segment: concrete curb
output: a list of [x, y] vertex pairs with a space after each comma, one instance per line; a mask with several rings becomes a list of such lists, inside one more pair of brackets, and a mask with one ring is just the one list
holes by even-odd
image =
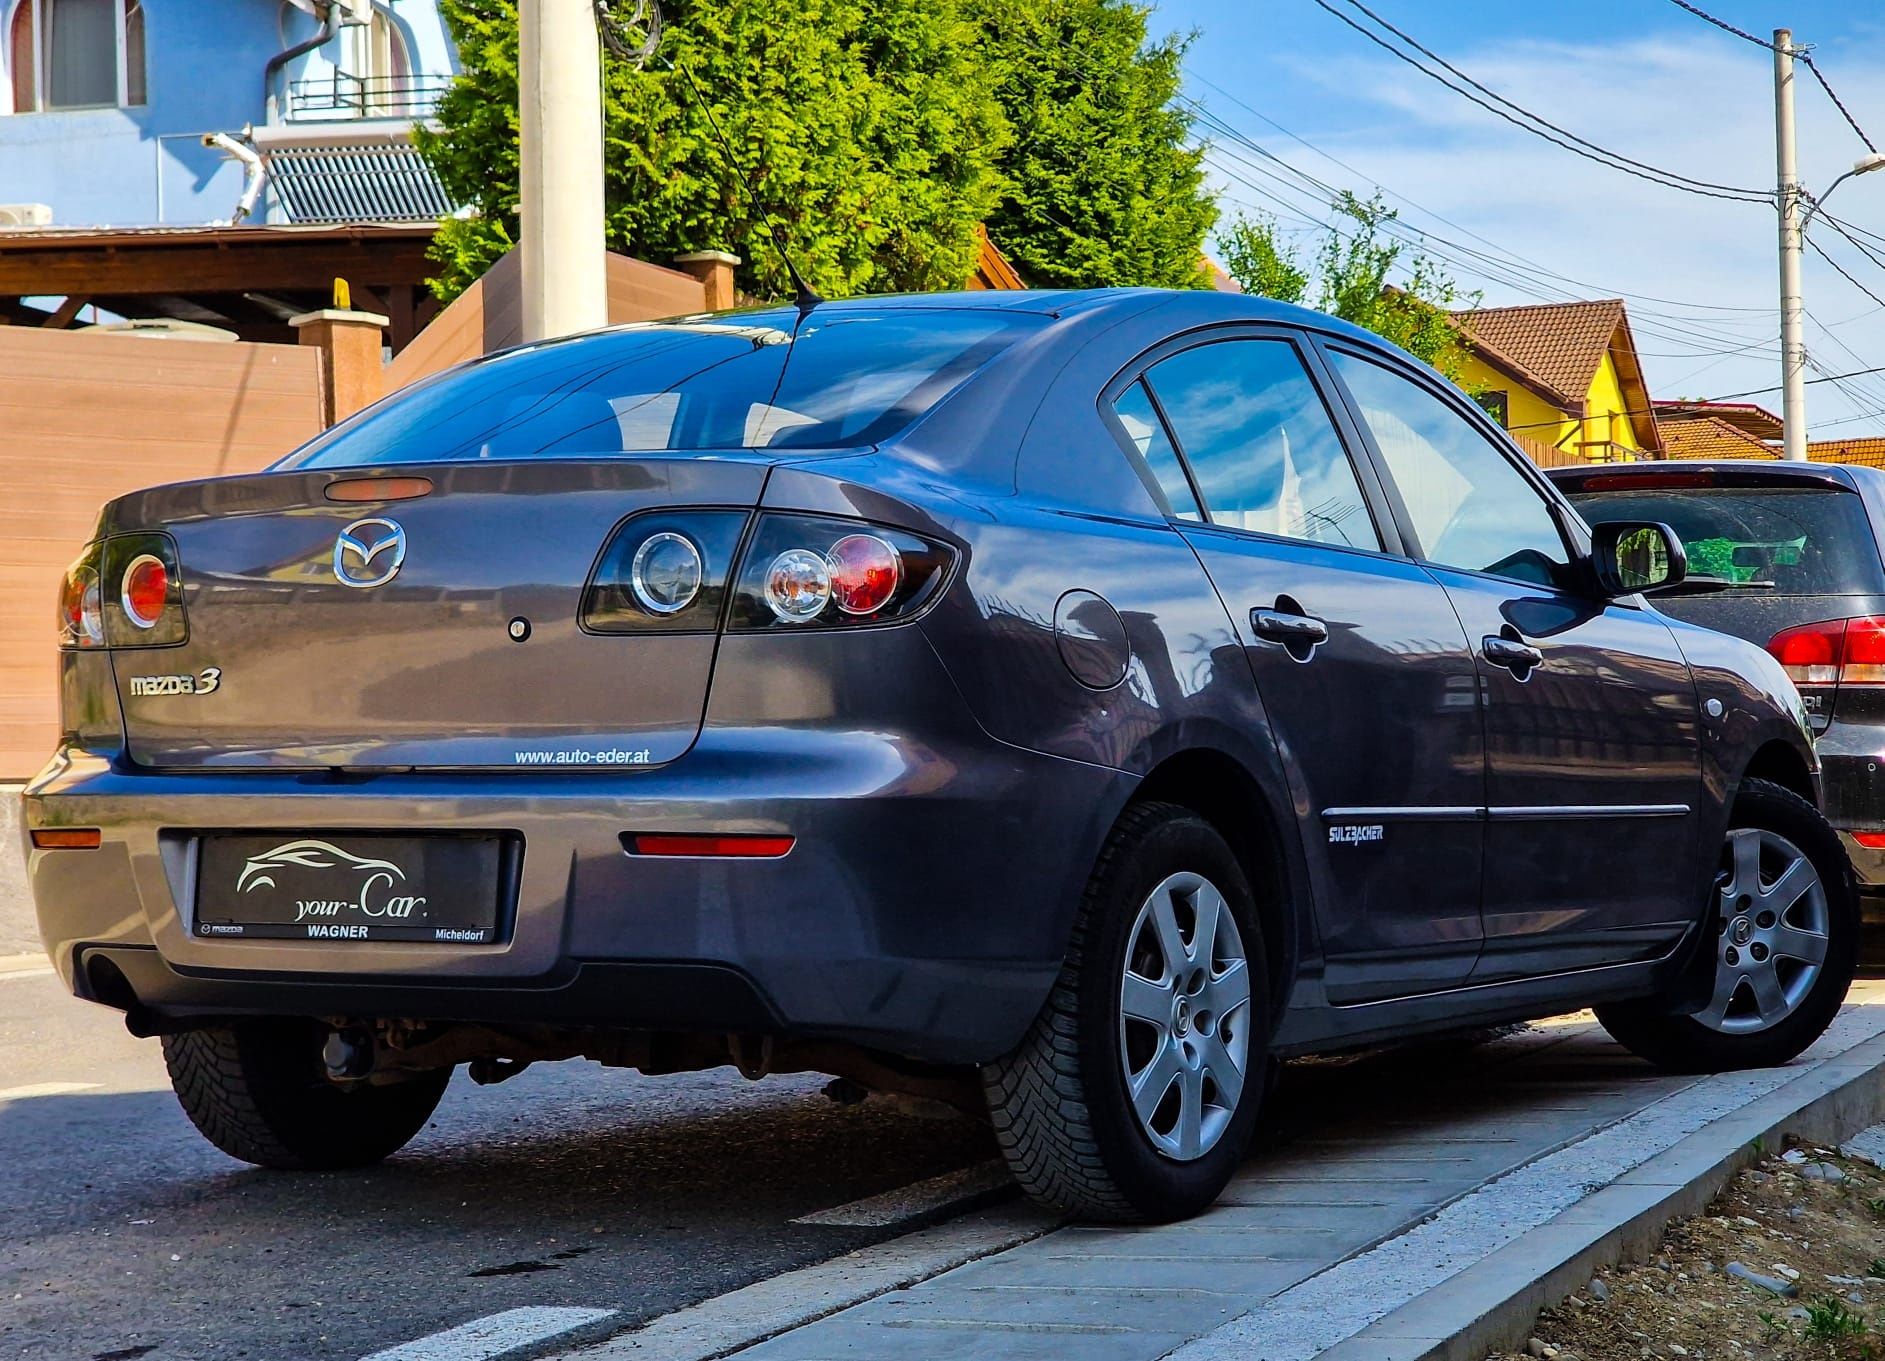
[[1714, 1121], [1563, 1212], [1321, 1354], [1316, 1361], [1482, 1361], [1489, 1351], [1522, 1348], [1540, 1312], [1584, 1287], [1595, 1272], [1623, 1260], [1641, 1260], [1655, 1251], [1670, 1220], [1700, 1214], [1729, 1180], [1789, 1134], [1831, 1145], [1885, 1119], [1885, 1034], [1862, 1043], [1770, 1093]]

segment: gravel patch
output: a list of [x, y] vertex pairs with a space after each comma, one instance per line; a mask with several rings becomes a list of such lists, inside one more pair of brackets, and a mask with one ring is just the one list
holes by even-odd
[[[1735, 1179], [1703, 1216], [1673, 1224], [1653, 1261], [1615, 1267], [1595, 1277], [1587, 1288], [1540, 1316], [1524, 1350], [1494, 1353], [1487, 1361], [1648, 1361], [1682, 1357], [1695, 1361], [1885, 1361], [1885, 1170], [1862, 1157], [1802, 1144], [1765, 1158]], [[1846, 1145], [1854, 1153], [1885, 1141], [1885, 1126]]]

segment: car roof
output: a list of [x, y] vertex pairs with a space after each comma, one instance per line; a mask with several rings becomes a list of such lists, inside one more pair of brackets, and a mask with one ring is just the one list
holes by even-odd
[[[1381, 336], [1319, 311], [1244, 294], [1214, 291], [1130, 287], [1123, 288], [995, 290], [869, 295], [818, 302], [819, 311], [914, 309], [941, 310], [999, 309], [1062, 317], [1141, 313], [1160, 302], [1185, 303], [1189, 324], [1238, 322], [1306, 327], [1364, 342], [1374, 347], [1399, 351]], [[743, 310], [772, 314], [792, 309], [789, 300]]]
[[1602, 490], [1622, 490], [1628, 481], [1641, 478], [1652, 482], [1671, 476], [1704, 474], [1710, 480], [1702, 485], [1749, 487], [1787, 483], [1837, 486], [1853, 490], [1869, 487], [1875, 491], [1885, 490], [1885, 471], [1861, 465], [1785, 461], [1719, 459], [1715, 460], [1658, 460], [1629, 463], [1595, 464], [1545, 469], [1546, 476], [1567, 493], [1587, 489], [1594, 480], [1603, 482]]

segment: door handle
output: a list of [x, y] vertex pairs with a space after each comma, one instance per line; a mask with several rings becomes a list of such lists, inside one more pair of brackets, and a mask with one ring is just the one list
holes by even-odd
[[1252, 629], [1258, 636], [1272, 642], [1322, 643], [1328, 638], [1328, 628], [1324, 622], [1311, 616], [1268, 609], [1256, 609], [1251, 612]]
[[1280, 608], [1271, 609], [1257, 608], [1250, 612], [1251, 627], [1257, 637], [1266, 641], [1282, 645], [1295, 660], [1306, 662], [1312, 658], [1316, 647], [1327, 640], [1330, 631], [1324, 621], [1302, 613]]
[[1539, 649], [1520, 640], [1496, 635], [1483, 637], [1481, 655], [1487, 662], [1509, 669], [1522, 681], [1531, 670], [1541, 664], [1544, 659], [1543, 654]]

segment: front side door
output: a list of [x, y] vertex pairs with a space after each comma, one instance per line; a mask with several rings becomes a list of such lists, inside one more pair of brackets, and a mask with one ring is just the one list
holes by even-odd
[[1484, 771], [1473, 662], [1464, 632], [1443, 590], [1413, 562], [1388, 550], [1377, 524], [1386, 512], [1377, 490], [1365, 492], [1338, 421], [1311, 375], [1313, 359], [1287, 335], [1243, 334], [1158, 355], [1139, 380], [1115, 394], [1117, 411], [1233, 618], [1290, 777], [1316, 890], [1330, 1001], [1359, 1001], [1442, 989], [1467, 979], [1480, 949], [1479, 892]]
[[1407, 371], [1333, 346], [1326, 353], [1374, 444], [1397, 501], [1402, 527], [1430, 573], [1446, 588], [1476, 655], [1484, 708], [1488, 814], [1483, 913], [1487, 944], [1473, 978], [1484, 981], [1656, 957], [1670, 949], [1694, 921], [1704, 876], [1698, 844], [1699, 761], [1697, 699], [1688, 668], [1666, 623], [1638, 600], [1606, 601], [1594, 591], [1548, 495], [1454, 397]]

